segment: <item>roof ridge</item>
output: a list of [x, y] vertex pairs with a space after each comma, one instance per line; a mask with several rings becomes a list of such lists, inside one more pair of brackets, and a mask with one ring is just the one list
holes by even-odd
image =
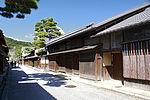
[[100, 26], [108, 23], [122, 17], [132, 13], [141, 9], [146, 8], [150, 6], [150, 1], [148, 2], [147, 2], [143, 4], [137, 6], [133, 8], [129, 9], [114, 16], [108, 18], [95, 24], [95, 27], [100, 27]]

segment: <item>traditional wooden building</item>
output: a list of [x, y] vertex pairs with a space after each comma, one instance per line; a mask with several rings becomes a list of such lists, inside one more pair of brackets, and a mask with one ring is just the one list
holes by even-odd
[[[150, 89], [150, 4], [147, 5], [149, 6], [143, 7], [137, 14], [130, 16], [132, 17], [127, 18], [116, 24], [98, 33], [94, 36], [92, 37], [100, 37], [102, 40], [103, 41], [104, 37], [108, 37], [111, 38], [105, 41], [108, 41], [111, 45], [112, 50], [114, 48], [119, 50], [120, 52], [119, 54], [117, 51], [117, 55], [112, 53], [112, 51], [110, 52], [113, 57], [111, 58], [111, 62], [113, 62], [113, 67], [116, 66], [116, 70], [113, 70], [112, 74], [116, 74], [117, 78], [119, 78], [120, 74], [123, 79], [124, 84], [127, 86], [131, 86], [140, 88], [145, 89]], [[120, 49], [118, 48], [119, 46], [120, 48]], [[116, 65], [117, 63], [117, 67]]]
[[32, 56], [25, 59], [30, 61], [34, 59], [35, 65], [40, 66], [40, 68], [46, 69], [48, 71], [62, 72], [78, 76], [82, 78], [99, 81], [103, 81], [112, 79], [119, 80], [124, 84], [129, 86], [136, 85], [143, 88], [150, 88], [150, 60], [149, 56], [150, 48], [150, 2], [148, 2], [129, 10], [107, 19], [98, 23], [86, 25], [85, 27], [78, 29], [59, 37], [51, 40], [46, 43], [47, 54], [39, 57], [40, 61], [37, 65], [37, 59], [36, 61], [37, 56]]
[[[149, 42], [141, 42], [146, 44], [140, 44], [136, 46], [138, 42], [135, 41], [139, 40], [143, 41], [147, 40], [150, 34], [149, 27], [149, 17], [150, 19], [149, 9], [150, 5], [149, 2], [144, 4], [117, 15], [100, 22], [96, 24], [90, 24], [84, 27], [54, 39], [47, 42], [46, 47], [48, 51], [47, 55], [46, 56], [49, 60], [49, 69], [53, 71], [70, 73], [74, 75], [79, 75], [80, 77], [95, 80], [106, 80], [113, 79], [120, 80], [124, 83], [124, 79], [133, 78], [132, 74], [133, 68], [132, 69], [128, 66], [134, 65], [135, 66], [136, 58], [132, 58], [132, 62], [131, 60], [131, 56], [129, 56], [129, 52], [130, 53], [134, 54], [136, 52], [132, 49], [139, 48], [147, 47]], [[144, 57], [143, 60], [142, 70], [148, 71], [150, 67], [145, 67], [145, 65], [149, 65], [148, 60], [144, 60]], [[148, 54], [148, 49], [142, 49], [142, 51], [146, 51], [142, 54]], [[144, 72], [143, 77], [147, 74], [145, 73]], [[138, 72], [137, 75], [138, 75], [142, 73]], [[128, 78], [124, 76], [129, 75]], [[135, 45], [132, 41], [136, 42]], [[138, 62], [138, 64], [141, 60], [141, 58]], [[127, 58], [128, 56], [128, 61], [125, 57]], [[148, 68], [146, 69], [148, 70], [144, 69], [143, 68]], [[126, 53], [128, 50], [128, 54]], [[127, 57], [124, 55], [128, 55]], [[127, 60], [128, 62], [125, 61]]]
[[5, 40], [4, 36], [1, 30], [0, 31], [0, 74], [1, 74], [5, 71], [5, 67], [8, 59], [8, 47]]
[[34, 67], [43, 69], [47, 69], [45, 68], [47, 64], [48, 65], [46, 60], [45, 59], [45, 55], [44, 57], [45, 53], [44, 51], [42, 54], [37, 54], [38, 49], [34, 50], [33, 49], [30, 53], [23, 57], [23, 65]]

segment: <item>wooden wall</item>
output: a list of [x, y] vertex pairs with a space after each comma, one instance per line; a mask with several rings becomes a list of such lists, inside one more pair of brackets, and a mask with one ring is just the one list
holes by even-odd
[[40, 60], [37, 60], [37, 64], [38, 66], [36, 67], [40, 68], [41, 67], [41, 63]]
[[80, 59], [79, 65], [80, 77], [91, 79], [94, 79], [95, 81], [96, 77], [95, 69], [96, 71], [95, 66], [95, 57], [96, 53], [94, 52], [88, 52], [84, 53], [80, 53], [80, 56], [79, 61]]
[[83, 40], [78, 37], [79, 38], [72, 39], [71, 42], [71, 48], [77, 48], [83, 46], [83, 41], [82, 43]]
[[120, 50], [122, 49], [122, 47], [120, 43], [123, 41], [123, 33], [119, 31], [120, 32], [114, 32], [110, 34], [105, 34], [100, 37], [100, 44], [104, 44], [103, 45], [102, 51], [107, 51]]
[[150, 40], [146, 40], [144, 41], [140, 41], [128, 43], [123, 44], [123, 76], [126, 78], [140, 79], [143, 80], [150, 80]]
[[142, 24], [138, 26], [134, 27], [130, 27], [130, 29], [123, 30], [124, 38], [124, 42], [128, 41], [139, 40], [147, 38], [150, 38], [150, 23], [146, 23]]
[[65, 68], [66, 70], [65, 66], [66, 60], [65, 55], [58, 55], [60, 56], [56, 56], [56, 71], [61, 72], [65, 72]]
[[79, 71], [79, 58], [78, 54], [74, 53], [69, 53], [65, 54], [62, 54], [58, 56], [54, 55], [56, 56], [50, 56], [49, 59], [49, 69], [53, 71], [60, 72], [64, 72], [76, 74], [80, 74], [78, 73]]
[[73, 55], [72, 64], [73, 64], [72, 69], [72, 74], [77, 75], [79, 75], [79, 54], [77, 53], [73, 53], [75, 54], [71, 54]]
[[56, 58], [54, 57], [49, 57], [49, 69], [52, 71], [56, 71], [56, 68], [55, 70], [56, 66]]
[[108, 34], [104, 35], [100, 38], [100, 43], [104, 44], [103, 45], [103, 48], [101, 49], [106, 50], [110, 50], [110, 35]]
[[34, 61], [34, 67], [38, 67], [38, 62], [36, 58]]
[[112, 51], [114, 49], [120, 49], [121, 51], [122, 47], [120, 43], [123, 41], [123, 34], [119, 31], [120, 32], [115, 32], [111, 34], [111, 47]]
[[99, 45], [100, 41], [100, 39], [98, 38], [85, 38], [84, 41], [84, 46], [95, 45]]

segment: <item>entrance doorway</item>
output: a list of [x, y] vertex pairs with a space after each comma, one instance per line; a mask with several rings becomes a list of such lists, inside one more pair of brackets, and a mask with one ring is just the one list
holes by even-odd
[[120, 53], [114, 53], [113, 56], [113, 79], [120, 80], [122, 80], [123, 76], [123, 67], [122, 58], [122, 54]]

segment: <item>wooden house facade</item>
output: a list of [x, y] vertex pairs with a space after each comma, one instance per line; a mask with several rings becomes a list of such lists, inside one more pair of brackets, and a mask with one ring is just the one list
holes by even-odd
[[[150, 48], [150, 3], [148, 6], [143, 9], [142, 9], [136, 14], [126, 19], [125, 19], [118, 23], [96, 34], [94, 37], [100, 37], [103, 39], [104, 36], [110, 36], [110, 37], [112, 41], [110, 42], [112, 50], [115, 47], [120, 51], [122, 52], [118, 53], [117, 51], [117, 55], [116, 57], [112, 54], [113, 56], [111, 61], [112, 61], [113, 68], [114, 67], [116, 63], [118, 67], [118, 63], [120, 67], [121, 64], [123, 66], [119, 68], [119, 67], [115, 70], [113, 70], [113, 74], [115, 74], [116, 72], [117, 77], [116, 77], [118, 80], [119, 76], [117, 75], [121, 75], [120, 79], [121, 78], [123, 78], [123, 83], [127, 86], [131, 86], [140, 88], [148, 90], [149, 88], [150, 90], [150, 52], [149, 54]], [[121, 59], [121, 63], [120, 61]]]
[[0, 63], [1, 61], [0, 66], [0, 74], [1, 74], [5, 71], [5, 67], [8, 59], [5, 58], [8, 58], [8, 47], [5, 40], [4, 36], [1, 30], [0, 31]]
[[141, 87], [150, 88], [150, 60], [149, 56], [150, 48], [150, 2], [144, 4], [117, 15], [95, 24], [90, 24], [86, 26], [59, 37], [51, 40], [46, 43], [46, 47], [47, 53], [46, 55], [41, 55], [43, 56], [38, 58], [44, 61], [40, 61], [40, 68], [46, 69], [47, 71], [62, 72], [78, 76], [82, 78], [99, 81], [103, 81], [112, 79], [119, 80], [124, 84], [130, 86], [137, 84], [137, 87]]
[[[86, 26], [82, 28], [71, 32], [48, 42], [46, 46], [48, 51], [48, 53], [46, 57], [49, 59], [49, 66], [50, 70], [55, 71], [59, 71], [78, 75], [81, 77], [94, 80], [104, 80], [115, 79], [123, 81], [125, 72], [124, 71], [124, 67], [126, 63], [122, 61], [124, 61], [124, 57], [122, 52], [123, 46], [124, 45], [120, 43], [123, 43], [130, 40], [141, 39], [147, 38], [149, 34], [141, 32], [138, 39], [137, 36], [136, 38], [137, 33], [134, 34], [130, 32], [137, 30], [142, 31], [142, 29], [135, 26], [139, 26], [136, 24], [140, 24], [142, 23], [143, 30], [149, 30], [145, 29], [148, 26], [146, 25], [149, 17], [149, 2], [129, 10], [125, 12], [112, 17], [96, 24], [91, 24]], [[125, 28], [126, 31], [116, 31], [112, 30], [116, 28], [116, 27], [120, 29]], [[135, 20], [138, 19], [141, 15], [146, 16], [139, 20]], [[146, 35], [147, 34], [148, 35], [142, 38], [140, 38], [141, 35]], [[133, 28], [129, 29], [130, 26], [135, 27], [135, 29]], [[129, 23], [130, 21], [131, 25]], [[111, 30], [113, 31], [108, 31]], [[134, 37], [135, 39], [132, 38]]]
[[44, 57], [42, 53], [42, 55], [37, 55], [37, 51], [39, 50], [32, 50], [30, 53], [25, 56], [24, 56], [22, 60], [23, 60], [22, 63], [23, 65], [27, 66], [34, 67], [42, 69], [45, 69], [46, 65], [47, 65], [45, 61], [45, 55]]

